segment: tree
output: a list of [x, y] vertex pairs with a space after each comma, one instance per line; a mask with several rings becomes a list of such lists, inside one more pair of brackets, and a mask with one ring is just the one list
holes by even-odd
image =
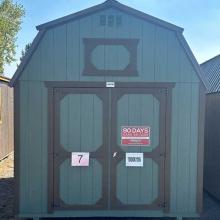
[[26, 54], [30, 48], [31, 47], [31, 43], [29, 43], [25, 45], [25, 47], [21, 52], [20, 62], [21, 62]]
[[17, 34], [21, 27], [22, 19], [25, 13], [25, 11], [22, 5], [15, 3], [13, 3], [13, 0], [0, 0], [0, 75], [3, 74], [3, 68], [4, 64], [8, 64], [14, 61], [15, 61], [16, 47]]

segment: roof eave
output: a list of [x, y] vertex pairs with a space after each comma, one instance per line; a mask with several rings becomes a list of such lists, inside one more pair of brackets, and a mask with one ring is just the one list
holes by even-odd
[[132, 15], [151, 22], [166, 28], [182, 33], [184, 30], [183, 28], [170, 23], [162, 20], [130, 7], [120, 3], [114, 0], [109, 0], [105, 2], [91, 7], [72, 14], [55, 20], [41, 24], [41, 25], [36, 26], [36, 29], [39, 30], [55, 27], [54, 26], [60, 25], [66, 22], [72, 21], [73, 20], [81, 18], [79, 17], [87, 16], [98, 11], [103, 10], [110, 7], [117, 9]]

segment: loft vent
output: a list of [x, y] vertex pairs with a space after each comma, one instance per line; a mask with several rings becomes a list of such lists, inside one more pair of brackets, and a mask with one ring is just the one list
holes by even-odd
[[100, 15], [100, 26], [107, 26], [111, 27], [115, 26], [118, 27], [122, 25], [122, 16], [108, 15], [109, 16], [104, 15]]

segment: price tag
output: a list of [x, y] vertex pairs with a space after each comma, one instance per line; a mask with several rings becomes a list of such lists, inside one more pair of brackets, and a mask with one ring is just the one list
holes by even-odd
[[115, 82], [106, 82], [106, 87], [113, 88], [115, 87]]
[[143, 167], [143, 153], [126, 153], [126, 166], [131, 167]]
[[89, 166], [89, 152], [72, 152], [71, 165], [72, 166]]

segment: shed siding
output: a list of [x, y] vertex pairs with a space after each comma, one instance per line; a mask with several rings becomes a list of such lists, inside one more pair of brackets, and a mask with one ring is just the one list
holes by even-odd
[[210, 193], [219, 199], [220, 197], [220, 191], [219, 187], [220, 183], [220, 175], [219, 177], [220, 171], [219, 161], [220, 153], [220, 149], [219, 142], [220, 144], [219, 127], [219, 122], [220, 118], [219, 117], [220, 107], [219, 102], [220, 104], [220, 98], [219, 93], [211, 93], [206, 95], [206, 123], [205, 128], [206, 132], [205, 135], [205, 151], [204, 155], [205, 159], [204, 168], [204, 188]]
[[[19, 81], [21, 93], [20, 98], [20, 114], [21, 119], [20, 128], [21, 135], [20, 146], [20, 164], [21, 168], [20, 179], [21, 192], [20, 203], [20, 207], [21, 213], [25, 213], [29, 212], [47, 214], [47, 92], [43, 82], [35, 82]], [[197, 164], [198, 114], [198, 102], [199, 84], [182, 83], [178, 83], [173, 91], [172, 110], [172, 127], [171, 162], [171, 213], [196, 213], [196, 194]], [[27, 111], [31, 114], [26, 114]]]
[[[45, 34], [40, 44], [35, 52], [21, 77], [21, 80], [40, 81], [66, 80], [89, 81], [109, 81], [113, 80], [118, 81], [148, 81], [155, 82], [159, 81], [176, 82], [200, 82], [185, 52], [182, 48], [174, 32], [128, 15], [122, 13], [112, 9], [105, 12], [95, 14], [48, 30]], [[130, 39], [135, 38], [140, 39], [138, 46], [138, 69], [139, 77], [118, 77], [104, 76], [106, 77], [83, 76], [82, 73], [84, 66], [84, 47], [82, 39], [87, 37], [96, 38], [123, 38]], [[103, 14], [109, 14], [113, 15], [121, 14], [123, 21], [122, 27], [99, 26], [99, 16]], [[103, 51], [97, 59], [103, 62], [106, 60], [100, 59], [106, 54], [103, 46]], [[118, 52], [116, 49], [112, 57], [117, 56]], [[117, 65], [116, 61], [112, 67], [116, 69]]]
[[9, 87], [6, 83], [2, 82], [0, 82], [0, 86], [1, 94], [0, 92], [1, 98], [1, 109], [0, 109], [2, 118], [2, 122], [0, 122], [0, 160], [7, 156], [7, 155], [13, 151], [14, 145], [13, 136], [14, 132], [13, 125], [13, 89]]
[[[181, 46], [174, 32], [128, 15], [113, 9], [109, 9], [98, 13], [94, 14], [69, 23], [47, 30], [42, 40], [23, 73], [19, 81], [21, 94], [20, 95], [20, 185], [20, 213], [25, 214], [34, 213], [47, 215], [47, 113], [47, 89], [45, 88], [44, 81], [97, 81], [156, 82], [177, 82], [173, 90], [172, 111], [172, 124], [171, 163], [171, 213], [196, 213], [197, 156], [199, 89], [199, 80], [184, 50]], [[83, 37], [100, 38], [136, 38], [140, 39], [138, 46], [138, 72], [138, 77], [86, 76], [81, 75], [84, 65], [84, 46], [82, 40]], [[113, 15], [122, 15], [123, 21], [122, 27], [117, 27], [99, 26], [99, 14]], [[105, 60], [99, 58], [105, 56], [105, 47], [97, 58], [101, 62], [100, 65], [105, 66]], [[105, 215], [124, 215], [123, 212], [115, 211], [104, 211]], [[80, 215], [80, 212], [65, 212], [66, 215]], [[151, 211], [141, 211], [138, 213], [147, 215]], [[100, 210], [100, 213], [93, 211], [96, 216], [103, 214]], [[118, 51], [115, 49], [113, 56], [118, 56]], [[91, 212], [84, 211], [84, 215], [91, 215]], [[54, 212], [54, 216], [62, 215], [58, 212]], [[117, 62], [114, 62], [112, 68], [117, 67]], [[160, 211], [155, 211], [154, 213], [163, 215]]]

